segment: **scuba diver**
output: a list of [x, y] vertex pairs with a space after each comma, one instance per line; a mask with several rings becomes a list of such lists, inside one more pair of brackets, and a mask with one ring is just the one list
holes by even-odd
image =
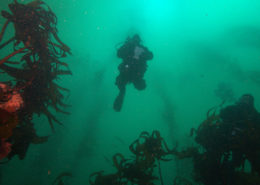
[[233, 105], [228, 106], [220, 111], [220, 117], [224, 123], [231, 123], [238, 127], [245, 127], [245, 124], [242, 124], [246, 121], [252, 121], [256, 124], [259, 124], [260, 118], [260, 116], [257, 110], [255, 109], [254, 104], [254, 97], [250, 94], [245, 94], [241, 96], [237, 102]]
[[[196, 133], [195, 141], [204, 148], [200, 154], [199, 147], [193, 155], [195, 177], [201, 182], [206, 185], [231, 185], [250, 184], [251, 180], [260, 175], [260, 115], [254, 105], [254, 97], [250, 94], [243, 94], [233, 105], [229, 105], [225, 107], [219, 106], [220, 110], [214, 108], [209, 110], [207, 118], [199, 127]], [[213, 115], [209, 112], [213, 110]], [[215, 114], [217, 110], [220, 114]], [[260, 184], [252, 182], [252, 184]]]
[[250, 162], [252, 172], [257, 172], [260, 176], [260, 139], [259, 141], [260, 135], [260, 114], [256, 109], [254, 105], [254, 97], [250, 94], [243, 94], [239, 99], [234, 105], [228, 106], [220, 111], [220, 117], [223, 123], [222, 127], [223, 127], [221, 134], [226, 137], [226, 143], [228, 143], [232, 151], [232, 155], [231, 160], [227, 164], [233, 171], [237, 168], [244, 165], [245, 158]]
[[124, 45], [119, 48], [117, 52], [118, 57], [123, 59], [123, 61], [118, 67], [120, 74], [117, 76], [115, 85], [116, 84], [120, 92], [119, 93], [114, 102], [114, 110], [118, 112], [121, 110], [126, 89], [126, 85], [129, 83], [133, 83], [133, 84], [137, 90], [144, 90], [146, 87], [146, 83], [144, 79], [143, 80], [144, 74], [147, 68], [147, 63], [146, 65], [147, 60], [151, 60], [153, 57], [153, 53], [148, 50], [145, 46], [141, 45], [141, 40], [138, 34], [135, 34], [132, 38], [128, 38], [124, 44]]

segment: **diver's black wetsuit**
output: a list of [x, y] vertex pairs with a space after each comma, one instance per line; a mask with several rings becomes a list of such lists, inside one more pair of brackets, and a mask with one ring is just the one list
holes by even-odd
[[144, 90], [146, 88], [146, 84], [144, 79], [143, 78], [145, 72], [147, 68], [147, 63], [146, 65], [147, 60], [151, 60], [153, 58], [153, 54], [147, 48], [140, 44], [140, 39], [138, 35], [134, 35], [133, 38], [127, 40], [124, 45], [119, 48], [117, 52], [118, 57], [123, 59], [123, 62], [119, 65], [118, 69], [120, 73], [117, 77], [116, 80], [116, 84], [118, 87], [120, 91], [118, 96], [117, 97], [114, 102], [114, 107], [115, 111], [120, 111], [121, 109], [125, 93], [125, 90], [127, 83], [133, 83], [136, 89], [140, 90]]
[[[254, 105], [254, 99], [252, 95], [248, 94], [244, 94], [235, 104], [225, 107], [221, 109], [219, 115], [215, 115], [215, 111], [212, 115], [208, 114], [208, 118], [200, 125], [195, 138], [196, 142], [202, 146], [203, 148], [202, 152], [198, 152], [194, 154], [193, 163], [194, 161], [194, 170], [196, 179], [207, 185], [230, 185], [251, 184], [251, 183], [245, 183], [252, 180], [256, 175], [260, 176], [260, 115]], [[243, 170], [246, 161], [250, 163], [251, 168], [251, 172], [250, 174]], [[252, 184], [260, 184], [253, 182]]]
[[243, 165], [245, 159], [248, 159], [251, 165], [252, 171], [260, 174], [260, 140], [259, 142], [260, 137], [259, 133], [260, 129], [260, 115], [254, 106], [254, 100], [253, 96], [249, 94], [244, 94], [235, 105], [228, 106], [220, 111], [220, 117], [222, 121], [222, 126], [223, 134], [227, 137], [226, 141], [232, 149], [232, 157], [228, 164], [233, 170]]

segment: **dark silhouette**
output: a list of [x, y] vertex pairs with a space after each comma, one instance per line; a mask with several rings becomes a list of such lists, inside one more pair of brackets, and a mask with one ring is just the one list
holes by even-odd
[[119, 65], [118, 69], [120, 72], [116, 79], [116, 84], [118, 87], [120, 91], [118, 96], [117, 97], [114, 102], [114, 110], [119, 112], [120, 111], [122, 106], [127, 84], [129, 83], [133, 83], [136, 89], [140, 90], [144, 90], [146, 88], [146, 84], [144, 79], [143, 79], [145, 71], [146, 71], [147, 67], [146, 61], [152, 59], [153, 57], [153, 53], [148, 50], [147, 48], [142, 45], [141, 46], [141, 41], [140, 37], [136, 33], [132, 38], [128, 38], [123, 46], [122, 46], [118, 49], [117, 54], [118, 57], [123, 59], [123, 62]]
[[244, 94], [238, 101], [235, 105], [228, 106], [220, 111], [220, 117], [223, 123], [224, 133], [229, 136], [228, 139], [230, 144], [239, 145], [239, 147], [235, 147], [232, 151], [232, 158], [229, 162], [228, 165], [234, 169], [244, 165], [245, 159], [249, 160], [251, 167], [251, 171], [260, 174], [260, 144], [259, 140], [260, 136], [260, 116], [259, 112], [255, 109], [254, 104], [254, 99], [252, 95], [248, 94]]
[[[260, 115], [254, 105], [254, 97], [250, 94], [243, 94], [235, 104], [222, 108], [222, 105], [211, 108], [207, 114], [207, 119], [201, 123], [196, 132], [195, 140], [202, 148], [191, 147], [180, 152], [174, 151], [179, 158], [193, 157], [193, 160], [195, 181], [203, 183], [205, 185], [251, 185], [260, 184]], [[250, 165], [245, 167], [246, 162]]]
[[231, 105], [226, 107], [220, 111], [220, 117], [223, 121], [225, 123], [230, 124], [234, 124], [234, 126], [249, 126], [241, 123], [248, 121], [253, 121], [255, 125], [256, 124], [259, 124], [260, 118], [260, 116], [257, 110], [255, 109], [254, 104], [254, 97], [250, 94], [243, 94], [239, 99], [235, 104], [236, 105]]
[[[193, 175], [194, 179], [198, 184], [211, 185], [251, 185], [260, 184], [260, 115], [254, 105], [254, 97], [250, 94], [243, 94], [235, 104], [222, 108], [223, 103], [208, 110], [206, 119], [199, 126], [197, 130], [193, 129], [191, 131], [191, 137], [194, 131], [197, 133], [194, 139], [199, 146], [193, 146], [181, 151], [177, 151], [177, 147], [170, 151], [180, 159], [188, 158], [192, 157], [193, 167]], [[249, 166], [245, 166], [247, 162]]]

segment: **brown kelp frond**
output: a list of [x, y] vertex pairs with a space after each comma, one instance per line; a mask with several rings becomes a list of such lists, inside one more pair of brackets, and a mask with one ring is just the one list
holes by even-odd
[[1, 66], [0, 64], [0, 69], [1, 69], [9, 75], [18, 80], [26, 80], [26, 81], [31, 79], [33, 74], [32, 73], [30, 70], [22, 69], [17, 68], [13, 67], [3, 64]]
[[[10, 22], [11, 21], [7, 20], [4, 25], [0, 33], [0, 42], [1, 42], [4, 34], [7, 27]], [[3, 13], [2, 12], [2, 14], [3, 14]]]
[[57, 58], [53, 58], [52, 63], [56, 64], [56, 68], [58, 68], [58, 66], [63, 66], [67, 68], [68, 70], [68, 64], [64, 62], [59, 61]]
[[129, 148], [131, 152], [146, 160], [147, 162], [150, 161], [150, 164], [154, 163], [155, 159], [162, 160], [171, 160], [164, 157], [167, 157], [165, 156], [172, 155], [172, 150], [169, 149], [166, 143], [162, 137], [160, 135], [159, 131], [155, 130], [156, 131], [153, 131], [151, 135], [147, 132], [142, 132], [137, 140], [136, 140], [131, 144]]
[[126, 185], [126, 183], [125, 182], [121, 182], [121, 180], [118, 175], [119, 174], [109, 174], [105, 175], [104, 176], [103, 171], [98, 171], [100, 172], [95, 172], [91, 174], [90, 173], [89, 180], [89, 184], [92, 185]]
[[57, 43], [49, 42], [49, 49], [53, 51], [53, 53], [52, 53], [54, 56], [59, 58], [60, 57], [66, 57], [66, 52], [68, 52], [67, 50], [69, 49], [65, 47], [64, 46], [56, 44]]
[[69, 92], [69, 89], [65, 88], [64, 88], [60, 86], [54, 82], [51, 83], [58, 88], [58, 89]]
[[3, 27], [2, 32], [3, 32], [10, 21], [14, 24], [15, 32], [15, 38], [17, 44], [22, 42], [25, 46], [29, 47], [32, 51], [36, 52], [40, 52], [42, 50], [46, 50], [48, 47], [48, 40], [50, 34], [55, 33], [55, 37], [57, 37], [56, 30], [57, 19], [55, 15], [47, 5], [42, 1], [37, 0], [27, 4], [13, 3], [9, 5], [10, 10], [12, 14], [2, 10], [3, 17], [7, 19], [7, 25]]
[[52, 33], [54, 37], [57, 41], [57, 42], [61, 44], [61, 47], [60, 48], [64, 51], [70, 54], [71, 54], [70, 49], [68, 46], [61, 41], [57, 34], [57, 32], [52, 32]]
[[72, 72], [68, 70], [64, 71], [66, 70], [57, 70], [55, 73], [55, 75], [72, 75]]
[[70, 115], [70, 112], [65, 111], [60, 109], [61, 108], [55, 107], [55, 110], [58, 112], [65, 114]]
[[33, 1], [28, 3], [25, 5], [36, 8], [43, 4], [44, 4], [44, 2], [40, 0], [35, 0]]
[[18, 62], [11, 61], [7, 61], [4, 63], [9, 64], [16, 65], [20, 63]]
[[72, 173], [68, 172], [62, 172], [61, 174], [56, 177], [52, 184], [53, 185], [57, 185], [55, 184], [60, 185], [62, 185], [62, 183], [63, 185], [62, 178], [67, 177], [72, 177]]
[[54, 126], [52, 121], [53, 121], [61, 125], [64, 125], [57, 119], [56, 118], [52, 113], [51, 115], [51, 113], [45, 106], [43, 110], [42, 110], [44, 115], [46, 116], [53, 131], [54, 131]]
[[0, 65], [4, 64], [4, 63], [10, 59], [12, 57], [19, 53], [20, 53], [26, 49], [28, 48], [26, 47], [22, 47], [24, 48], [20, 48], [20, 49], [15, 51], [7, 56], [0, 60]]
[[[158, 131], [154, 130], [151, 135], [147, 132], [142, 132], [139, 136], [129, 147], [129, 148], [135, 156], [131, 159], [127, 159], [120, 153], [116, 153], [113, 157], [113, 164], [117, 171], [114, 173], [106, 175], [103, 175], [103, 171], [92, 173], [89, 177], [89, 185], [126, 185], [130, 184], [135, 185], [155, 185], [154, 181], [160, 179], [162, 185], [163, 185], [162, 173], [161, 171], [160, 160], [163, 160], [162, 156], [167, 155], [173, 155], [172, 150], [168, 148], [166, 143]], [[158, 166], [159, 170], [160, 178], [156, 177], [154, 174], [154, 168]], [[155, 164], [156, 160], [158, 165]], [[165, 152], [162, 148], [165, 148]]]
[[216, 106], [213, 107], [208, 110], [206, 116], [206, 120], [204, 121], [203, 122], [196, 131], [197, 133], [201, 128], [202, 127], [208, 125], [212, 125], [218, 123], [220, 119], [220, 117], [217, 113], [220, 107], [221, 108], [225, 102], [224, 100], [220, 105]]
[[113, 163], [115, 167], [119, 170], [121, 170], [121, 163], [126, 160], [122, 154], [120, 153], [116, 153], [113, 157]]
[[51, 101], [51, 106], [55, 108], [57, 112], [66, 113], [64, 114], [69, 114], [69, 113], [58, 108], [58, 105], [63, 107], [67, 107], [69, 106], [65, 104], [61, 101], [65, 98], [64, 97], [60, 91], [59, 92], [60, 87], [61, 86], [59, 86], [55, 83], [51, 82], [53, 83], [50, 83], [48, 94], [49, 94], [49, 97]]
[[4, 48], [6, 46], [11, 43], [11, 42], [15, 40], [15, 37], [13, 37], [11, 38], [2, 44], [0, 45], [0, 49]]

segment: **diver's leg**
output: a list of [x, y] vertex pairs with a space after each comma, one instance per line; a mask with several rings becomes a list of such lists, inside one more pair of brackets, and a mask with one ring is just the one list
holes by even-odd
[[121, 74], [117, 77], [116, 82], [116, 84], [118, 87], [120, 91], [114, 102], [114, 103], [113, 107], [115, 111], [120, 112], [122, 107], [123, 102], [125, 94], [127, 81], [126, 80], [122, 74]]
[[138, 78], [134, 80], [133, 83], [136, 89], [139, 90], [144, 90], [146, 87], [146, 83], [144, 79], [142, 78]]
[[114, 102], [114, 103], [113, 107], [115, 111], [120, 112], [122, 107], [125, 94], [125, 88], [123, 89], [121, 89], [119, 93]]

